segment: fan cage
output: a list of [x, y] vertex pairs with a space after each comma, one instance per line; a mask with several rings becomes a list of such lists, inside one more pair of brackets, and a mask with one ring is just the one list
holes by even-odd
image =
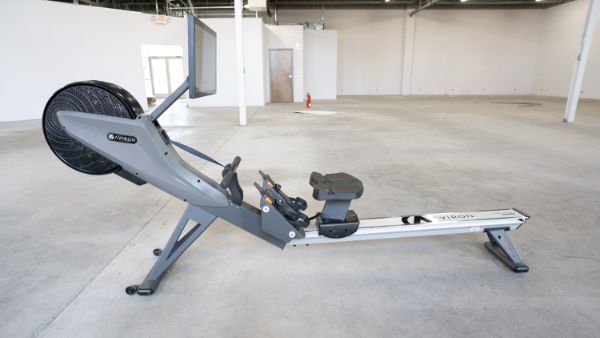
[[73, 111], [132, 119], [143, 113], [143, 109], [131, 94], [119, 86], [110, 83], [99, 81], [84, 81], [70, 84], [58, 90], [50, 99], [45, 107], [42, 120], [45, 139], [53, 152], [60, 160], [70, 167], [82, 173], [97, 175], [109, 174], [119, 170], [119, 165], [111, 161], [69, 136], [60, 123], [57, 116], [57, 111]]

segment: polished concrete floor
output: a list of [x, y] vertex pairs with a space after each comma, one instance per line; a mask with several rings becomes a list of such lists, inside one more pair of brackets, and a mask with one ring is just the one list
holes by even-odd
[[[339, 111], [335, 116], [313, 116], [292, 113], [302, 105], [274, 104], [251, 110], [248, 127], [236, 126], [236, 109], [187, 109], [180, 104], [161, 119], [172, 138], [203, 150], [224, 162], [241, 155], [240, 177], [248, 203], [257, 203], [258, 195], [250, 184], [259, 180], [258, 169], [269, 172], [292, 195], [299, 194], [309, 200], [311, 214], [319, 210], [321, 203], [312, 200], [308, 178], [311, 171], [346, 171], [362, 179], [367, 189], [353, 207], [361, 217], [392, 216], [428, 212], [465, 211], [517, 207], [533, 217], [510, 237], [531, 269], [527, 274], [513, 274], [485, 250], [483, 234], [418, 238], [277, 249], [223, 221], [217, 221], [181, 258], [152, 297], [127, 296], [123, 288], [141, 281], [155, 260], [151, 249], [162, 246], [186, 205], [151, 186], [136, 187], [114, 175], [96, 177], [83, 175], [64, 166], [46, 147], [38, 121], [0, 124], [0, 324], [0, 337], [373, 337], [405, 336], [600, 337], [600, 102], [582, 102], [575, 125], [562, 123], [563, 100], [526, 97], [429, 98], [375, 97], [342, 97], [334, 102], [316, 102], [314, 109]], [[218, 178], [219, 168], [182, 154], [208, 174]]]

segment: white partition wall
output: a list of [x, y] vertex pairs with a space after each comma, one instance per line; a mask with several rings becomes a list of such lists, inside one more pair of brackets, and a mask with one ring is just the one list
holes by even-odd
[[304, 31], [304, 90], [310, 93], [312, 98], [317, 100], [322, 99], [335, 99], [337, 94], [337, 31], [333, 30], [325, 30], [321, 31], [309, 30]]
[[281, 22], [292, 23], [313, 22], [320, 21], [323, 14], [325, 18], [325, 30], [336, 30], [338, 36], [337, 51], [337, 95], [392, 95], [401, 93], [404, 21], [406, 10], [344, 10], [336, 9], [323, 11], [317, 10], [307, 10], [279, 11], [279, 18]]

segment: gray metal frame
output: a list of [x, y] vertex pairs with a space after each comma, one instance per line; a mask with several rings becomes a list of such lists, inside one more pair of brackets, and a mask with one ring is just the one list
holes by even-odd
[[153, 121], [157, 120], [163, 113], [183, 95], [188, 91], [189, 87], [189, 78], [187, 78], [177, 89], [162, 102], [159, 106], [154, 109], [150, 116]]
[[[513, 209], [477, 212], [436, 214], [361, 220], [359, 229], [352, 236], [336, 239], [321, 236], [317, 230], [305, 231], [292, 226], [263, 196], [260, 209], [243, 202], [240, 206], [232, 202], [231, 195], [216, 182], [189, 165], [179, 156], [165, 132], [156, 121], [173, 102], [186, 91], [188, 86], [186, 81], [151, 114], [142, 114], [135, 120], [71, 111], [59, 111], [57, 115], [61, 124], [70, 136], [119, 165], [134, 177], [151, 184], [189, 204], [154, 266], [140, 285], [128, 287], [128, 292], [146, 295], [153, 293], [165, 272], [216, 218], [221, 218], [279, 248], [284, 248], [286, 244], [311, 244], [421, 236], [484, 232], [488, 234], [491, 241], [485, 244], [487, 248], [516, 272], [524, 272], [529, 269], [521, 262], [505, 231], [518, 229], [529, 217]], [[106, 136], [112, 133], [136, 137], [136, 143], [113, 142]], [[180, 239], [183, 230], [190, 219], [199, 223]]]
[[[163, 250], [155, 250], [155, 254], [159, 254], [158, 259], [144, 280], [139, 286], [130, 288], [127, 293], [136, 292], [141, 295], [148, 295], [152, 294], [159, 284], [165, 273], [185, 251], [208, 227], [217, 217], [210, 214], [199, 208], [188, 205]], [[181, 236], [186, 226], [190, 220], [196, 221], [198, 223], [182, 237]]]

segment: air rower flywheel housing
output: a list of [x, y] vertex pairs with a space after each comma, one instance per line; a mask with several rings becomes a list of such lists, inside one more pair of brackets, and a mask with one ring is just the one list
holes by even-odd
[[111, 161], [72, 138], [65, 132], [57, 117], [57, 112], [62, 110], [84, 112], [88, 113], [134, 119], [139, 115], [143, 113], [143, 109], [131, 94], [119, 86], [110, 83], [99, 81], [86, 81], [72, 83], [58, 90], [50, 99], [45, 107], [42, 120], [44, 135], [49, 146], [56, 156], [69, 167], [86, 174], [102, 175], [112, 173], [120, 169], [119, 165]]

